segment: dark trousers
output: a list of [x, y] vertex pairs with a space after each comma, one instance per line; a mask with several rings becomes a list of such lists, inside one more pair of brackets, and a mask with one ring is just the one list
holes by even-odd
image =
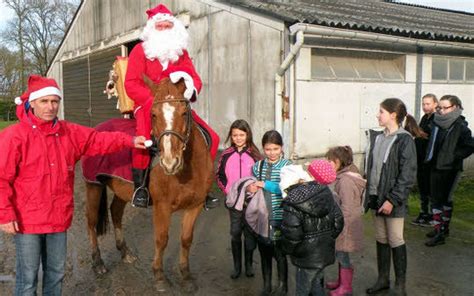
[[245, 249], [253, 251], [256, 249], [257, 245], [256, 239], [244, 224], [243, 212], [233, 210], [229, 210], [230, 220], [230, 233], [232, 242], [236, 242], [242, 243], [242, 233], [244, 236], [244, 245]]
[[456, 170], [434, 170], [431, 171], [431, 200], [433, 211], [433, 217], [435, 229], [443, 231], [449, 228], [453, 210], [453, 194], [460, 177], [460, 171]]
[[420, 164], [418, 168], [417, 175], [417, 181], [420, 197], [420, 199], [421, 213], [428, 214], [431, 212], [429, 207], [430, 201], [430, 191], [431, 193], [430, 180], [431, 170], [429, 166], [422, 164]]
[[315, 296], [322, 296], [326, 295], [324, 289], [324, 275], [323, 270], [319, 269], [305, 269], [297, 267], [296, 270], [296, 296], [306, 296], [310, 295]]

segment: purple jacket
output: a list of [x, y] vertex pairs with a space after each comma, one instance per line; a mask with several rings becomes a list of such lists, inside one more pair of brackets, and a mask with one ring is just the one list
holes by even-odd
[[220, 157], [216, 174], [216, 178], [217, 184], [222, 191], [227, 195], [228, 194], [233, 183], [238, 180], [244, 177], [252, 176], [252, 167], [257, 160], [253, 158], [249, 151], [248, 147], [244, 147], [239, 153], [233, 145], [222, 152]]

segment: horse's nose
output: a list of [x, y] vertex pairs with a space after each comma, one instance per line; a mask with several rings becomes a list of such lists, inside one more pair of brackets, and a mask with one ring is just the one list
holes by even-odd
[[179, 171], [180, 167], [180, 159], [177, 157], [173, 157], [175, 158], [164, 158], [162, 161], [162, 166], [165, 170], [166, 173], [170, 175], [176, 174]]

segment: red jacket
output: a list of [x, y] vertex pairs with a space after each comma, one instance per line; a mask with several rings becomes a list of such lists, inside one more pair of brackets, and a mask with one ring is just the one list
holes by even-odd
[[162, 66], [158, 59], [152, 60], [147, 59], [143, 50], [142, 43], [138, 43], [130, 53], [127, 71], [125, 81], [124, 83], [127, 94], [136, 104], [135, 108], [142, 106], [152, 97], [151, 91], [143, 80], [143, 74], [144, 74], [157, 84], [158, 82], [165, 77], [169, 77], [170, 73], [181, 71], [185, 72], [191, 76], [193, 80], [195, 89], [199, 93], [202, 86], [202, 82], [194, 67], [186, 49], [175, 63], [170, 63], [164, 72]]
[[74, 204], [73, 200], [74, 172], [75, 165], [82, 155], [94, 155], [117, 151], [125, 147], [133, 147], [132, 137], [122, 133], [114, 132], [97, 132], [93, 129], [64, 121], [58, 121], [54, 124], [42, 121], [30, 114], [21, 113], [20, 123], [9, 127], [0, 132], [0, 224], [5, 224], [12, 221], [17, 221], [19, 226], [19, 232], [32, 234], [62, 232], [68, 229], [71, 224]]

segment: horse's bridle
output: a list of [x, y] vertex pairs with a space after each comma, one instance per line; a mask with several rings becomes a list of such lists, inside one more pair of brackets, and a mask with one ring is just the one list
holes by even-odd
[[163, 100], [156, 101], [152, 104], [174, 103], [172, 102], [185, 103], [186, 105], [186, 131], [184, 136], [181, 134], [173, 130], [168, 130], [166, 129], [162, 132], [161, 132], [157, 138], [154, 136], [156, 140], [155, 143], [156, 143], [158, 152], [160, 151], [159, 144], [160, 142], [162, 137], [166, 135], [172, 135], [176, 136], [179, 140], [183, 142], [184, 146], [183, 145], [183, 150], [185, 150], [187, 146], [189, 139], [192, 127], [192, 115], [191, 110], [190, 101], [186, 99], [165, 99]]

